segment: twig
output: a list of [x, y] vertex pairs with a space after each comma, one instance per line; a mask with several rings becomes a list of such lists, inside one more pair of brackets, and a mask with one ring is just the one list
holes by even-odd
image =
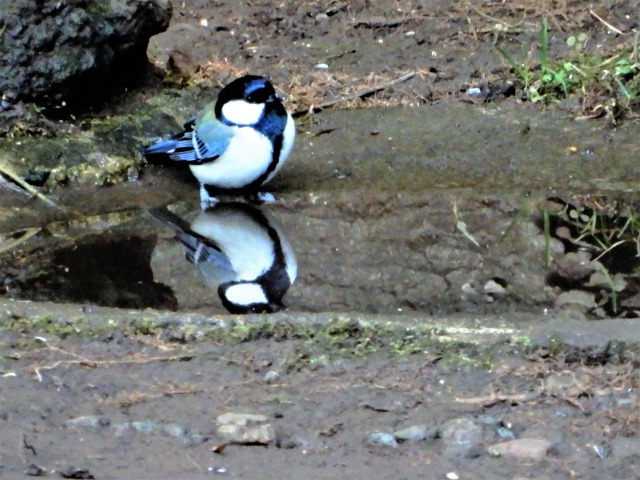
[[459, 403], [468, 404], [478, 404], [484, 406], [490, 406], [498, 403], [509, 402], [522, 403], [534, 400], [540, 396], [542, 392], [534, 392], [526, 394], [502, 395], [494, 392], [487, 396], [464, 398], [456, 397], [455, 401]]
[[38, 227], [32, 227], [21, 231], [21, 235], [16, 238], [13, 237], [18, 233], [14, 232], [8, 234], [4, 234], [6, 238], [11, 238], [13, 239], [0, 245], [0, 254], [13, 249], [19, 245], [25, 242], [32, 237], [42, 231], [42, 229]]
[[299, 110], [293, 113], [292, 117], [299, 117], [309, 113], [316, 113], [322, 110], [333, 106], [340, 103], [360, 98], [366, 97], [397, 84], [410, 80], [418, 73], [416, 72], [411, 72], [407, 74], [386, 83], [370, 88], [366, 89], [328, 101], [324, 102], [319, 105]]
[[0, 174], [4, 175], [8, 177], [16, 183], [22, 188], [48, 205], [52, 207], [62, 211], [68, 213], [66, 209], [62, 207], [41, 193], [31, 185], [26, 182], [15, 173], [11, 169], [5, 162], [4, 159], [0, 159]]
[[621, 35], [624, 35], [624, 32], [623, 32], [606, 21], [592, 10], [593, 9], [589, 9], [589, 13], [602, 23], [609, 29], [614, 32]]
[[381, 17], [357, 18], [352, 19], [350, 23], [354, 28], [363, 27], [371, 28], [380, 27], [392, 28], [412, 20], [420, 20], [426, 18], [426, 15], [412, 15], [414, 16], [409, 16], [390, 18]]
[[77, 365], [86, 366], [90, 368], [96, 368], [100, 366], [125, 365], [130, 364], [145, 364], [155, 362], [187, 361], [193, 358], [193, 355], [186, 354], [171, 356], [161, 356], [142, 358], [136, 358], [113, 360], [93, 360], [78, 354], [51, 345], [44, 339], [41, 340], [45, 343], [47, 349], [56, 352], [76, 358], [73, 360], [58, 360], [51, 364], [32, 367], [39, 381], [42, 382], [42, 377], [41, 370], [51, 370], [63, 365]]

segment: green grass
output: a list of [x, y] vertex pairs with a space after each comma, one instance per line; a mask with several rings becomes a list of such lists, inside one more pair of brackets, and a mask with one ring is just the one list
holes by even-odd
[[569, 36], [566, 41], [568, 49], [566, 57], [552, 59], [549, 52], [549, 27], [546, 19], [541, 22], [538, 37], [538, 61], [534, 62], [529, 59], [531, 52], [522, 45], [519, 59], [515, 59], [498, 44], [494, 45], [495, 50], [513, 70], [518, 78], [523, 98], [534, 103], [556, 103], [574, 95], [579, 97], [584, 113], [597, 114], [607, 113], [615, 119], [627, 112], [640, 95], [640, 72], [639, 37], [638, 33], [617, 53], [606, 57], [585, 53], [585, 46], [589, 40], [585, 33]]
[[[559, 209], [552, 211], [545, 209], [542, 213], [542, 218], [545, 237], [545, 263], [548, 268], [552, 266], [552, 257], [549, 242], [554, 234], [551, 230], [551, 224], [561, 225], [569, 229], [571, 233], [570, 242], [574, 244], [577, 250], [588, 250], [590, 259], [594, 263], [601, 276], [601, 281], [592, 284], [591, 279], [581, 287], [573, 287], [597, 292], [600, 299], [599, 303], [609, 315], [638, 316], [628, 309], [621, 308], [620, 299], [628, 298], [640, 293], [640, 215], [635, 213], [639, 206], [609, 199], [598, 199], [587, 205], [577, 206], [566, 203]], [[600, 291], [598, 284], [606, 286], [607, 292]], [[629, 269], [635, 265], [635, 269]]]

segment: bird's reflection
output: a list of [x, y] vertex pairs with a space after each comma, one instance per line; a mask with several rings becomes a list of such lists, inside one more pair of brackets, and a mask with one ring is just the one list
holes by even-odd
[[151, 209], [151, 214], [172, 230], [186, 251], [186, 259], [198, 267], [207, 282], [215, 287], [224, 307], [231, 313], [271, 313], [285, 308], [281, 300], [297, 276], [297, 262], [289, 240], [272, 218], [258, 207], [240, 202], [221, 202], [203, 211], [190, 223], [175, 214], [165, 207]]

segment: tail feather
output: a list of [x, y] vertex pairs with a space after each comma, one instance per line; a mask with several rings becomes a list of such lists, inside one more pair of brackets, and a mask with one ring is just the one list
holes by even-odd
[[192, 137], [192, 132], [184, 132], [168, 139], [161, 140], [143, 150], [143, 154], [146, 156], [168, 155], [171, 160], [193, 162], [198, 160], [198, 156], [194, 148]]
[[189, 223], [182, 218], [172, 212], [165, 206], [154, 207], [149, 210], [150, 214], [171, 230], [175, 236], [185, 248], [185, 255], [187, 260], [195, 265], [208, 264], [231, 271], [233, 268], [228, 258], [216, 244], [207, 238], [193, 231]]
[[167, 139], [165, 140], [161, 140], [147, 147], [143, 151], [144, 155], [170, 154], [174, 153], [179, 141], [175, 139]]

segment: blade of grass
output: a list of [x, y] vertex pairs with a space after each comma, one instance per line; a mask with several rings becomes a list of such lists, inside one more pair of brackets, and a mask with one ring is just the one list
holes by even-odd
[[527, 88], [530, 82], [530, 77], [528, 69], [519, 64], [503, 49], [499, 45], [494, 45], [494, 48], [503, 58], [516, 72], [520, 76], [524, 83]]
[[550, 219], [549, 212], [546, 208], [543, 212], [544, 237], [545, 241], [544, 243], [545, 249], [545, 267], [548, 268], [551, 266], [551, 245], [550, 238], [551, 240], [550, 227]]
[[548, 33], [548, 23], [546, 18], [543, 18], [541, 23], [540, 32], [540, 62], [542, 70], [548, 68], [549, 54]]

